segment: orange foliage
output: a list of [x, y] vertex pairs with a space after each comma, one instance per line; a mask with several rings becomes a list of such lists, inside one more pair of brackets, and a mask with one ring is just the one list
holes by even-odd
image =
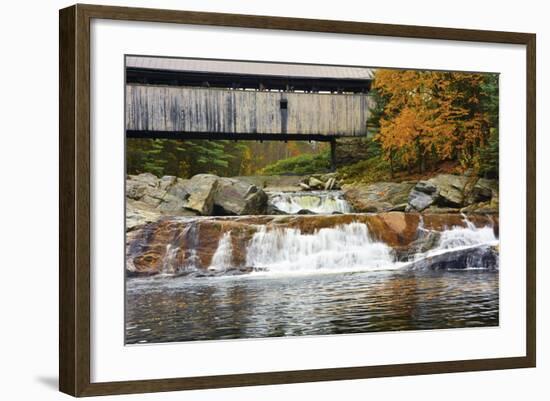
[[484, 75], [471, 73], [380, 69], [376, 72], [374, 86], [386, 101], [380, 124], [380, 132], [375, 138], [380, 142], [386, 158], [392, 163], [398, 163], [409, 168], [414, 165], [418, 165], [420, 171], [424, 171], [427, 162], [435, 163], [445, 160], [458, 160], [465, 165], [471, 165], [476, 151], [487, 140], [489, 133], [489, 118], [479, 105], [482, 94], [481, 86]]

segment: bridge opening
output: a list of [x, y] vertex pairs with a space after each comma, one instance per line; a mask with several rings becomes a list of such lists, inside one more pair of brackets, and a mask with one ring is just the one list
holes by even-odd
[[200, 139], [126, 138], [126, 156], [127, 174], [151, 173], [159, 177], [166, 176], [176, 176], [180, 178], [189, 178], [197, 174], [212, 174], [225, 177], [275, 175], [294, 176], [329, 173], [332, 169], [330, 153], [330, 143], [317, 141], [267, 141], [215, 139]]

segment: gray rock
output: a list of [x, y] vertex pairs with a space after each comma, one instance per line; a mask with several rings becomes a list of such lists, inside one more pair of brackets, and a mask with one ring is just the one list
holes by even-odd
[[137, 229], [147, 224], [158, 220], [162, 216], [159, 212], [152, 209], [146, 204], [142, 202], [131, 199], [126, 199], [126, 231], [129, 232]]
[[319, 189], [317, 190], [324, 189], [325, 184], [320, 180], [314, 177], [310, 177], [308, 182], [308, 186], [313, 189]]
[[173, 186], [177, 184], [178, 178], [174, 176], [163, 176], [158, 183], [158, 187], [162, 190], [167, 191]]
[[129, 213], [137, 213], [141, 211], [173, 215], [196, 215], [197, 213], [190, 210], [186, 207], [187, 200], [190, 196], [189, 190], [186, 186], [189, 180], [184, 180], [171, 176], [165, 176], [160, 179], [153, 175], [148, 173], [137, 175], [131, 175], [127, 177], [126, 184], [127, 203], [132, 204], [134, 211], [130, 210]]
[[492, 198], [496, 196], [498, 197], [498, 181], [484, 178], [477, 179], [477, 181], [469, 192], [467, 199], [467, 203], [470, 204], [491, 201]]
[[417, 231], [418, 238], [405, 247], [395, 249], [395, 255], [398, 261], [406, 262], [409, 261], [413, 261], [416, 256], [420, 253], [424, 253], [435, 248], [439, 243], [441, 236], [441, 232], [435, 231]]
[[187, 201], [190, 196], [189, 190], [187, 186], [189, 181], [189, 180], [177, 178], [171, 185], [166, 187], [168, 194], [183, 201]]
[[265, 192], [256, 186], [240, 180], [228, 178], [219, 178], [216, 192], [214, 198], [214, 209], [216, 214], [229, 215], [252, 215], [263, 214], [266, 212], [267, 200], [267, 196]]
[[438, 197], [437, 200], [437, 206], [452, 207], [461, 207], [464, 203], [464, 194], [465, 188], [468, 182], [468, 177], [448, 174], [441, 174], [427, 181], [437, 188]]
[[344, 185], [342, 188], [345, 198], [350, 204], [356, 212], [379, 212], [392, 210], [394, 208], [408, 203], [409, 193], [416, 183], [412, 182], [392, 183], [390, 182], [378, 182], [380, 183], [366, 184]]
[[192, 177], [192, 178], [185, 182], [185, 190], [189, 195], [185, 200], [184, 207], [195, 211], [202, 215], [211, 215], [214, 207], [214, 199], [218, 185], [218, 181], [219, 177], [209, 174], [199, 174]]
[[158, 187], [158, 178], [152, 174], [148, 173], [144, 173], [137, 175], [128, 175], [126, 182], [126, 197], [135, 200], [139, 200], [145, 196], [148, 192], [153, 190]]
[[471, 267], [493, 269], [498, 269], [499, 261], [498, 248], [487, 245], [482, 245], [474, 247], [451, 251], [441, 254], [430, 256], [413, 262], [407, 267], [413, 270], [419, 270], [430, 269], [434, 270], [445, 269], [463, 269]]
[[409, 193], [408, 204], [417, 211], [422, 211], [434, 203], [434, 198], [433, 196], [423, 192], [420, 192], [416, 187]]
[[422, 193], [432, 195], [430, 194], [435, 194], [437, 191], [437, 187], [432, 183], [428, 181], [419, 181], [415, 186], [415, 190]]

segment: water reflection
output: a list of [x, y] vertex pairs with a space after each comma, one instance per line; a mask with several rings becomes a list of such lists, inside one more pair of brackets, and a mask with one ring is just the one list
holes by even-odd
[[498, 299], [498, 272], [482, 270], [466, 271], [385, 271], [315, 275], [267, 277], [247, 276], [191, 279], [187, 277], [134, 278], [127, 281], [127, 306], [126, 343], [131, 344], [149, 342], [162, 342], [308, 335], [318, 335], [383, 331], [495, 326], [499, 324]]

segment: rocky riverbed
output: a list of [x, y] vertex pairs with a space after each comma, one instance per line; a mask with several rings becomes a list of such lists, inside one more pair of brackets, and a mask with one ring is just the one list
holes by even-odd
[[[220, 274], [248, 272], [265, 268], [276, 259], [270, 259], [268, 253], [279, 254], [281, 264], [310, 257], [334, 257], [334, 265], [341, 256], [341, 264], [370, 263], [378, 257], [378, 248], [383, 249], [382, 263], [392, 264], [398, 262], [414, 261], [418, 255], [432, 251], [459, 248], [458, 252], [468, 253], [475, 247], [482, 247], [488, 255], [498, 253], [496, 243], [498, 236], [498, 216], [471, 215], [467, 218], [459, 214], [425, 214], [397, 212], [385, 212], [373, 214], [344, 214], [320, 216], [304, 215], [282, 216], [204, 217], [161, 218], [127, 234], [127, 270], [130, 275], [181, 274]], [[250, 255], [254, 252], [266, 252], [259, 261]], [[447, 260], [450, 265], [460, 254], [449, 254]], [[373, 249], [373, 255], [360, 253]], [[325, 251], [334, 253], [328, 256]], [[320, 264], [325, 265], [321, 258]]]
[[441, 174], [427, 180], [411, 182], [342, 185], [335, 174], [307, 176], [262, 176], [226, 178], [208, 174], [197, 175], [189, 179], [142, 174], [128, 177], [126, 184], [127, 202], [126, 227], [127, 273], [132, 276], [164, 274], [204, 275], [237, 274], [276, 269], [297, 269], [301, 266], [324, 268], [331, 264], [348, 268], [361, 265], [393, 267], [396, 263], [409, 263], [411, 268], [463, 268], [475, 263], [484, 267], [498, 267], [498, 186], [496, 181], [457, 175]]
[[160, 215], [181, 216], [209, 216], [285, 214], [284, 210], [270, 209], [269, 194], [273, 194], [341, 190], [344, 198], [354, 212], [377, 212], [394, 211], [440, 213], [461, 213], [498, 214], [498, 181], [481, 178], [447, 174], [441, 174], [427, 180], [413, 181], [342, 185], [335, 173], [321, 175], [299, 176], [256, 176], [227, 178], [208, 174], [199, 174], [187, 180], [171, 176], [159, 178], [151, 174], [144, 174], [127, 176], [126, 186], [127, 206], [127, 229], [132, 229], [141, 224], [156, 220]]

